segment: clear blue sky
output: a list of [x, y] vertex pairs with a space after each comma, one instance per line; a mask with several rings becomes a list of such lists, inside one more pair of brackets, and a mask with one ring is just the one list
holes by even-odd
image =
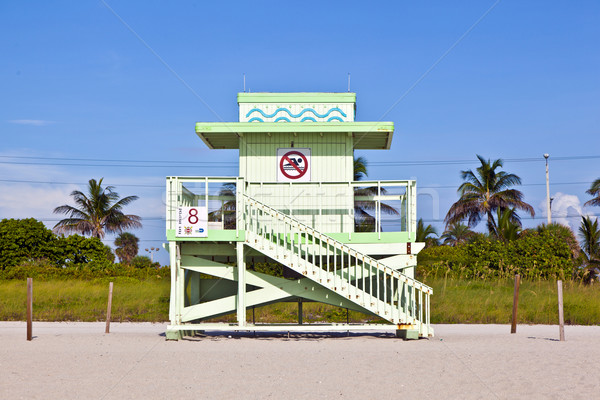
[[[351, 90], [357, 93], [357, 121], [386, 120], [395, 122], [396, 131], [391, 151], [362, 151], [370, 162], [369, 176], [375, 179], [417, 179], [422, 192], [418, 214], [441, 230], [446, 210], [455, 201], [460, 169], [476, 168], [475, 155], [508, 160], [538, 158], [534, 161], [506, 161], [505, 169], [522, 177], [525, 199], [535, 207], [538, 219], [524, 219], [525, 227], [544, 222], [545, 176], [543, 153], [550, 153], [551, 190], [557, 215], [576, 227], [578, 213], [600, 214], [600, 209], [582, 208], [590, 183], [600, 176], [600, 2], [535, 1], [379, 2], [145, 2], [106, 1], [0, 2], [0, 218], [35, 217], [52, 226], [58, 218], [51, 209], [71, 201], [68, 194], [91, 178], [104, 177], [122, 196], [136, 194], [142, 197], [129, 210], [145, 218], [144, 229], [133, 232], [142, 239], [142, 249], [164, 242], [164, 178], [168, 175], [236, 175], [237, 151], [209, 151], [193, 132], [195, 121], [236, 121], [237, 115], [236, 93], [242, 90], [242, 76], [245, 72], [250, 91], [347, 91], [347, 73], [351, 72]], [[396, 165], [389, 162], [467, 160], [474, 162], [448, 165]], [[138, 167], [124, 167], [120, 162], [93, 162], [89, 159], [149, 161]], [[195, 167], [182, 167], [159, 160], [207, 162]], [[440, 207], [435, 211], [429, 192], [439, 197]], [[161, 250], [161, 262], [167, 262], [166, 252]]]

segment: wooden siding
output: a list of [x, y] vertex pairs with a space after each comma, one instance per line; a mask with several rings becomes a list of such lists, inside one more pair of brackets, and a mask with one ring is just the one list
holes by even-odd
[[[244, 135], [240, 140], [240, 174], [248, 184], [248, 194], [260, 201], [285, 213], [293, 215], [302, 222], [324, 232], [352, 232], [354, 227], [353, 204], [353, 190], [350, 186], [327, 184], [327, 182], [349, 182], [353, 180], [353, 161], [352, 138], [345, 133], [334, 133], [323, 135], [315, 133], [303, 133], [296, 136], [292, 133], [252, 133]], [[311, 183], [277, 183], [277, 148], [292, 148], [292, 141], [295, 148], [311, 148]]]
[[296, 136], [292, 133], [274, 133], [270, 135], [266, 133], [249, 133], [240, 138], [240, 150], [239, 175], [249, 182], [275, 182], [277, 178], [277, 148], [311, 148], [311, 182], [353, 181], [353, 155], [352, 138], [345, 133], [331, 133], [324, 135], [315, 132], [313, 133], [303, 133]]
[[328, 183], [276, 184], [249, 183], [246, 190], [248, 195], [288, 215], [292, 216], [301, 222], [323, 232], [334, 233], [354, 231], [354, 201], [353, 190], [350, 185]]

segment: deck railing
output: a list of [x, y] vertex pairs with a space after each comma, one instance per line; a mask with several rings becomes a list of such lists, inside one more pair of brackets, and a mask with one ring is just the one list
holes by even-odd
[[209, 211], [209, 230], [220, 229], [244, 229], [244, 213], [236, 210], [243, 210], [243, 194], [249, 195], [287, 215], [293, 216], [304, 223], [323, 232], [379, 232], [403, 232], [414, 233], [416, 229], [416, 182], [412, 180], [325, 182], [301, 182], [295, 183], [267, 182], [248, 182], [240, 177], [168, 177], [166, 191], [167, 229], [175, 229], [175, 220], [177, 208], [183, 206], [206, 206]]
[[320, 232], [273, 208], [243, 194], [246, 219], [245, 230], [249, 235], [246, 240], [252, 245], [258, 245], [260, 250], [298, 272], [305, 275], [372, 312], [393, 323], [415, 325], [421, 334], [427, 336], [430, 332], [430, 298], [432, 288], [398, 271], [387, 266], [382, 262], [355, 250], [327, 235]]

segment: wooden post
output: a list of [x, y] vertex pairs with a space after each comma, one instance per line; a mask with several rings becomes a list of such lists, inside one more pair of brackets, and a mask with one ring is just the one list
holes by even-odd
[[558, 280], [557, 284], [558, 288], [558, 300], [559, 322], [559, 331], [560, 341], [565, 341], [564, 328], [563, 300], [562, 281], [562, 280]]
[[109, 285], [108, 303], [107, 307], [107, 311], [106, 326], [105, 332], [107, 335], [110, 331], [111, 310], [112, 306], [113, 283], [113, 282], [110, 282]]
[[[255, 307], [253, 304], [252, 309], [252, 324], [254, 325], [256, 324], [255, 319]], [[253, 331], [253, 335], [256, 336], [256, 331]]]
[[27, 278], [27, 341], [31, 341], [32, 339], [32, 278]]
[[[346, 315], [347, 325], [349, 325], [349, 310], [350, 309], [346, 308]], [[350, 336], [349, 329], [347, 332], [347, 336], [349, 337]]]
[[515, 334], [517, 329], [517, 319], [518, 301], [520, 281], [520, 275], [516, 273], [514, 280], [514, 285], [513, 306], [512, 315], [511, 334]]

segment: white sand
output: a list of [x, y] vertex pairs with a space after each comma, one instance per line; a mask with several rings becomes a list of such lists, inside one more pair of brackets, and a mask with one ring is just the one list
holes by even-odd
[[559, 343], [557, 326], [519, 326], [517, 335], [511, 335], [509, 325], [436, 325], [436, 338], [427, 340], [403, 341], [382, 333], [353, 335], [349, 338], [341, 335], [297, 335], [287, 340], [287, 335], [233, 336], [209, 334], [206, 338], [166, 342], [163, 335], [165, 324], [111, 324], [111, 334], [104, 335], [104, 323], [33, 323], [34, 340], [27, 343], [25, 324], [21, 322], [0, 322], [0, 399], [165, 399], [169, 398], [198, 399], [400, 399], [404, 398], [465, 399], [525, 398], [530, 399], [600, 399], [600, 327], [569, 326], [565, 328], [567, 341]]

